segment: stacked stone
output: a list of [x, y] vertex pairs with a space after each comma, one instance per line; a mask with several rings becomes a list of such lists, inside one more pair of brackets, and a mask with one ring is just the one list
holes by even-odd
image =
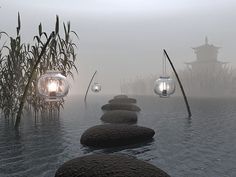
[[[137, 113], [141, 110], [136, 104], [137, 100], [133, 98], [129, 98], [125, 95], [119, 95], [111, 99], [108, 104], [102, 106], [101, 109], [105, 112], [101, 119], [106, 124], [98, 125], [92, 127], [86, 130], [82, 135], [80, 140], [81, 144], [91, 147], [101, 148], [105, 148], [121, 146], [134, 144], [143, 142], [152, 139], [155, 133], [152, 129], [135, 125], [134, 125], [137, 121]], [[142, 161], [130, 156], [118, 155], [99, 154], [94, 154], [73, 159], [63, 164], [56, 172], [55, 177], [170, 177], [169, 175], [160, 169], [146, 162]]]
[[101, 109], [105, 111], [106, 111], [102, 117], [101, 118], [102, 121], [106, 123], [114, 123], [129, 124], [133, 124], [137, 122], [137, 116], [136, 112], [140, 111], [140, 109], [138, 106], [134, 105], [137, 101], [135, 100], [137, 99], [129, 98], [125, 95], [117, 95], [119, 96], [115, 96], [112, 100], [109, 100], [109, 104], [104, 105]]
[[136, 104], [137, 100], [133, 98], [129, 98], [125, 95], [119, 95], [111, 99], [108, 104], [103, 105], [101, 108], [104, 112], [103, 116], [101, 118], [102, 121], [109, 124], [98, 125], [90, 128], [85, 131], [81, 137], [81, 144], [92, 147], [102, 148], [107, 147], [114, 147], [134, 144], [143, 142], [152, 139], [155, 133], [152, 129], [135, 125], [130, 125], [137, 122], [137, 113], [141, 110]]

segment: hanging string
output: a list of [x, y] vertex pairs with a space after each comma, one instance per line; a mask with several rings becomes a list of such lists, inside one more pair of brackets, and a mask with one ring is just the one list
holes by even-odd
[[97, 75], [96, 82], [100, 84], [100, 77], [98, 72]]
[[162, 74], [164, 77], [164, 66], [165, 68], [164, 60], [164, 56], [165, 54], [163, 52], [162, 61]]
[[166, 55], [164, 53], [164, 66], [165, 64], [164, 69], [165, 69], [164, 72], [164, 76], [166, 76]]
[[162, 73], [165, 78], [166, 75], [166, 56], [164, 52], [163, 51], [162, 64]]
[[94, 83], [98, 83], [98, 72], [97, 72], [94, 79]]

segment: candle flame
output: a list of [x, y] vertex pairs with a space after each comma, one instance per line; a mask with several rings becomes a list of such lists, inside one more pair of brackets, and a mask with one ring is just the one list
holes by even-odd
[[170, 88], [169, 84], [168, 84], [165, 82], [161, 82], [159, 86], [159, 89], [161, 92], [165, 90], [168, 91]]
[[51, 92], [56, 92], [58, 89], [58, 84], [54, 81], [50, 81], [47, 86], [48, 87], [48, 91]]

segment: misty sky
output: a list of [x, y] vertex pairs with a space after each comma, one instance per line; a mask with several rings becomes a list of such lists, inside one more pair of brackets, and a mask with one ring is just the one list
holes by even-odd
[[22, 28], [22, 34], [25, 41], [31, 42], [33, 36], [37, 31], [38, 24], [42, 22], [45, 30], [49, 33], [54, 29], [55, 17], [57, 13], [60, 17], [60, 21], [71, 21], [72, 29], [77, 32], [80, 38], [78, 52], [79, 50], [78, 61], [79, 75], [75, 75], [75, 81], [71, 82], [72, 88], [71, 93], [77, 93], [84, 94], [90, 78], [94, 71], [98, 69], [98, 77], [96, 78], [102, 85], [102, 92], [114, 94], [120, 93], [120, 81], [132, 79], [141, 76], [146, 76], [161, 73], [161, 69], [162, 49], [165, 48], [172, 59], [177, 69], [184, 69], [184, 62], [195, 60], [195, 56], [191, 48], [203, 44], [205, 36], [208, 36], [209, 42], [221, 47], [219, 55], [219, 60], [231, 62], [231, 65], [236, 68], [236, 0], [136, 0], [0, 0], [0, 31], [6, 31], [10, 34], [15, 34], [15, 28], [17, 24], [17, 12], [21, 12]]

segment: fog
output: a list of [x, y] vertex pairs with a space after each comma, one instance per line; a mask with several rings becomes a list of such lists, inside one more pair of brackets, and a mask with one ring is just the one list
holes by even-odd
[[96, 69], [98, 73], [96, 80], [102, 84], [102, 93], [116, 94], [120, 92], [120, 82], [142, 76], [157, 75], [157, 78], [161, 72], [161, 67], [162, 51], [164, 47], [172, 59], [177, 70], [183, 70], [185, 66], [184, 62], [195, 61], [195, 55], [191, 47], [203, 45], [205, 36], [208, 36], [209, 43], [222, 47], [219, 51], [219, 60], [229, 62], [231, 67], [236, 67], [236, 52], [235, 48], [236, 44], [236, 27], [235, 23], [236, 15], [236, 1], [232, 0], [181, 0], [175, 1], [167, 0], [165, 1], [153, 0], [146, 1], [142, 0], [78, 0], [30, 0], [0, 0], [0, 30], [5, 31], [13, 35], [17, 24], [17, 13], [20, 12], [22, 24], [22, 34], [25, 41], [31, 42], [34, 35], [37, 31], [38, 24], [42, 22], [45, 30], [49, 32], [54, 30], [55, 16], [59, 15], [61, 21], [70, 21], [72, 30], [76, 31], [80, 38], [78, 50], [78, 67], [79, 73], [75, 75], [75, 81], [70, 81], [72, 88], [70, 94], [84, 94], [90, 79]]

